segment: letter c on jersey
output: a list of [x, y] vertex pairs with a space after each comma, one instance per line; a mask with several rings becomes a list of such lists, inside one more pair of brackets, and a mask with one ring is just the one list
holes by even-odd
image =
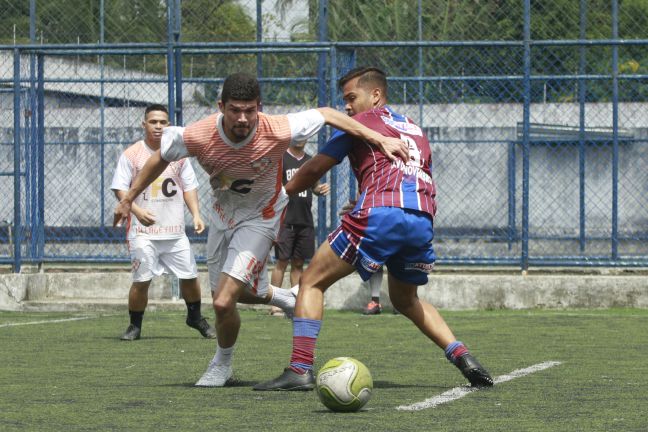
[[248, 187], [254, 183], [254, 181], [252, 180], [239, 179], [234, 181], [231, 184], [230, 189], [234, 191], [242, 194], [246, 194], [250, 192], [252, 187]]
[[177, 189], [173, 188], [174, 189], [169, 189], [170, 186], [176, 186], [176, 183], [170, 178], [163, 180], [162, 187], [162, 192], [165, 197], [171, 197], [177, 194]]

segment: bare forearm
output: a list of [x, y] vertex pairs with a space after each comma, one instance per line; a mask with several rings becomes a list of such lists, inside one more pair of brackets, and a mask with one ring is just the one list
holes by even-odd
[[190, 212], [193, 218], [200, 217], [199, 203], [198, 198], [198, 189], [194, 189], [183, 194], [185, 203]]
[[298, 169], [296, 173], [285, 186], [286, 192], [287, 194], [292, 195], [301, 192], [314, 186], [324, 174], [336, 164], [336, 160], [329, 156], [321, 154], [317, 154]]
[[[127, 191], [119, 190], [113, 190], [118, 201], [122, 201], [127, 195]], [[131, 208], [131, 212], [137, 216], [138, 212], [143, 209], [133, 202], [132, 201]]]
[[[285, 186], [286, 193], [289, 195], [297, 194], [312, 187], [318, 181], [319, 177], [315, 175], [304, 173], [304, 175], [295, 175]], [[303, 165], [300, 170], [304, 168]]]

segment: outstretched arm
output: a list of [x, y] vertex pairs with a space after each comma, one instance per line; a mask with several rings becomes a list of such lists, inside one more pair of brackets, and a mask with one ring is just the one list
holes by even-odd
[[327, 124], [364, 140], [378, 147], [386, 156], [391, 162], [400, 157], [406, 163], [409, 159], [409, 154], [407, 145], [402, 140], [392, 137], [387, 137], [365, 126], [348, 116], [332, 108], [326, 107], [316, 108], [323, 116]]
[[127, 193], [122, 198], [114, 211], [113, 226], [121, 226], [128, 217], [131, 210], [132, 203], [136, 197], [158, 177], [159, 177], [166, 168], [169, 163], [161, 157], [160, 150], [156, 150], [150, 157], [145, 164], [141, 171], [136, 177]]
[[338, 163], [335, 159], [327, 155], [321, 154], [317, 154], [300, 167], [290, 180], [285, 186], [286, 193], [290, 195], [296, 194], [314, 186], [317, 181], [329, 170]]

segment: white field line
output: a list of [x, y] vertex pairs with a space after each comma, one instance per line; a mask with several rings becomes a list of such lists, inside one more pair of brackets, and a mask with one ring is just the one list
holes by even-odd
[[63, 319], [47, 320], [27, 322], [15, 323], [0, 324], [0, 328], [4, 327], [8, 327], [28, 325], [46, 324], [51, 323], [55, 323], [73, 321], [91, 319], [99, 317], [97, 316], [87, 316], [83, 317], [80, 317]]
[[[406, 411], [417, 411], [430, 408], [462, 398], [468, 394], [479, 390], [479, 388], [467, 386], [456, 387], [434, 397], [409, 405], [403, 405], [396, 407], [397, 410]], [[536, 364], [526, 368], [515, 370], [508, 374], [499, 376], [494, 379], [494, 384], [499, 384], [505, 382], [556, 366], [562, 363], [558, 361], [547, 361], [542, 363]]]

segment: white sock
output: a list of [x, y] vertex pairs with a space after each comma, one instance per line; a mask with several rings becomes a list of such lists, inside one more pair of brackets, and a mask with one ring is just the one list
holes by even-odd
[[215, 354], [210, 364], [221, 365], [231, 365], [232, 358], [234, 350], [235, 345], [227, 348], [222, 348], [217, 343], [217, 349]]
[[295, 296], [291, 292], [291, 290], [281, 288], [271, 285], [273, 293], [272, 297], [269, 302], [270, 305], [279, 307], [284, 310], [287, 309], [293, 309], [295, 305]]
[[368, 282], [371, 290], [371, 297], [379, 298], [382, 284], [383, 277], [383, 273], [382, 269], [372, 275]]

